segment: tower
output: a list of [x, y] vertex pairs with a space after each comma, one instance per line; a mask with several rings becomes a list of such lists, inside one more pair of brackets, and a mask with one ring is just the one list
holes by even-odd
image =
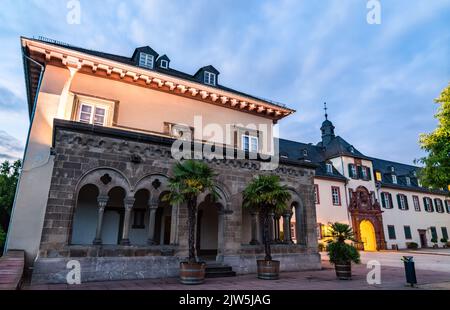
[[331, 142], [335, 137], [334, 130], [335, 128], [331, 121], [328, 120], [328, 116], [327, 111], [328, 109], [325, 101], [324, 106], [325, 116], [325, 120], [322, 124], [321, 129], [320, 127], [322, 134], [322, 145], [325, 146]]

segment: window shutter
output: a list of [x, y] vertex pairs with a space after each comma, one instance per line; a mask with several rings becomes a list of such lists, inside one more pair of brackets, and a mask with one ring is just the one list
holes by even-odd
[[352, 164], [348, 164], [349, 177], [350, 176], [352, 178], [354, 178], [352, 168], [353, 165]]
[[357, 172], [358, 176], [357, 177], [358, 179], [362, 179], [363, 176], [362, 171], [363, 167], [361, 166], [357, 166]]
[[386, 208], [386, 193], [382, 193], [381, 196], [382, 200], [381, 198], [382, 203], [382, 207], [385, 208]]
[[389, 192], [388, 195], [390, 204], [390, 208], [393, 208], [393, 203], [392, 196]]
[[406, 210], [409, 210], [408, 200], [406, 195], [404, 195], [405, 204]]
[[427, 208], [427, 204], [426, 197], [423, 197], [423, 202], [425, 210], [425, 211], [429, 211], [428, 206]]
[[450, 212], [450, 204], [448, 200], [445, 200], [446, 210], [449, 214]]
[[371, 169], [368, 167], [366, 167], [367, 171], [367, 176], [368, 180], [372, 180], [371, 173]]
[[397, 194], [397, 196], [398, 208], [401, 209], [401, 207], [400, 194]]

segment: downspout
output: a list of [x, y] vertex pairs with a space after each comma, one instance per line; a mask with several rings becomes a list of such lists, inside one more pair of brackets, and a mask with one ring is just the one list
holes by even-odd
[[346, 178], [344, 186], [345, 191], [346, 207], [346, 211], [348, 220], [350, 224], [351, 226], [352, 224], [352, 223], [349, 211], [348, 191], [347, 187], [348, 181], [346, 177], [345, 176], [345, 169], [343, 161], [342, 156], [340, 157], [341, 161], [342, 173], [345, 178]]
[[[14, 216], [17, 197], [21, 179], [22, 178], [23, 168], [27, 151], [32, 127], [35, 115], [37, 103], [38, 96], [42, 81], [43, 75], [46, 68], [41, 64], [28, 56], [24, 54], [24, 48], [21, 48], [22, 57], [27, 59], [40, 67], [40, 71], [38, 83], [35, 96], [33, 103], [33, 107], [30, 119], [30, 123], [27, 136], [26, 143], [22, 159], [22, 165], [15, 192], [14, 202], [10, 217], [7, 236], [3, 252], [3, 256], [7, 253], [9, 241], [10, 231], [12, 226], [11, 223]], [[25, 73], [28, 75], [28, 72]]]

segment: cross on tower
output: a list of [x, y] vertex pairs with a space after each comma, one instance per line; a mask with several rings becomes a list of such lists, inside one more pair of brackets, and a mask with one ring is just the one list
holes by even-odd
[[328, 116], [327, 112], [328, 108], [327, 109], [327, 104], [325, 101], [324, 104], [325, 116], [326, 120], [328, 120]]

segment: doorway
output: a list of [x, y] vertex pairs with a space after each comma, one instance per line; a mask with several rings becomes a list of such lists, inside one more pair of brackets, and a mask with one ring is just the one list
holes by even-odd
[[361, 241], [363, 242], [364, 250], [365, 251], [377, 251], [377, 247], [375, 231], [373, 224], [370, 221], [366, 220], [362, 220], [360, 224], [360, 229]]
[[197, 232], [196, 245], [197, 255], [206, 260], [215, 260], [218, 252], [218, 234], [219, 230], [218, 227], [219, 217], [218, 208], [216, 204], [209, 201], [206, 198], [205, 201], [200, 204], [198, 209], [197, 226]]
[[426, 234], [426, 230], [423, 230], [419, 229], [418, 231], [420, 240], [420, 244], [421, 248], [426, 248], [428, 247], [427, 242]]

